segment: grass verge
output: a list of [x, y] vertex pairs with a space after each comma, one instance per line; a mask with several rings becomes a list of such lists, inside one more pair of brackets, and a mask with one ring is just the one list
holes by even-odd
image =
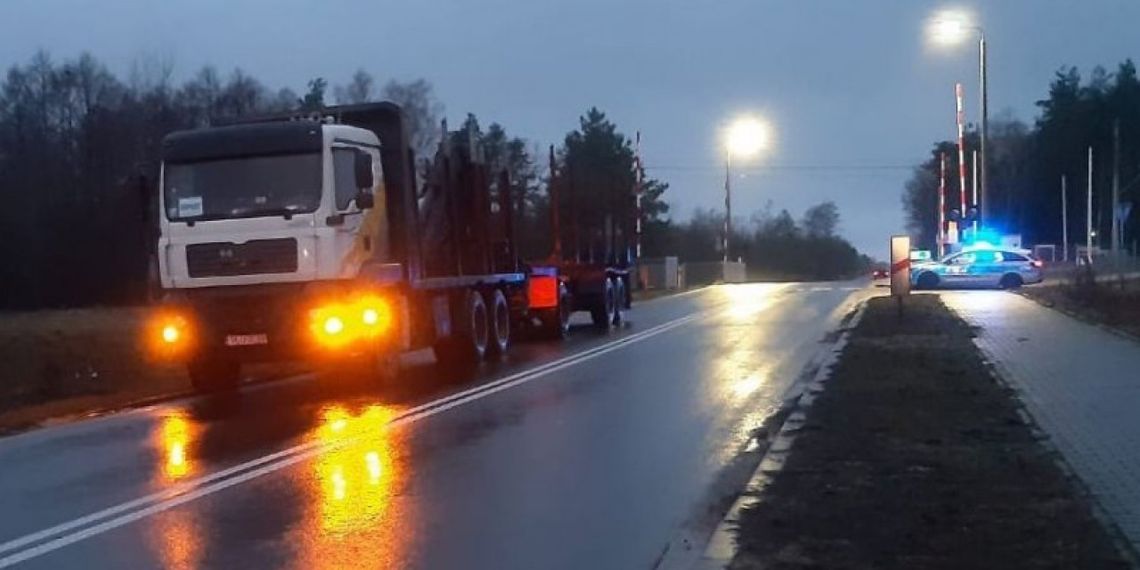
[[761, 492], [758, 501], [741, 513], [735, 568], [1127, 568], [1129, 564], [1092, 513], [1089, 503], [1021, 417], [1014, 393], [994, 381], [972, 341], [973, 331], [932, 295], [914, 295], [908, 301], [906, 318], [899, 320], [892, 298], [872, 298], [823, 392], [814, 401], [784, 466]]
[[1022, 294], [1044, 305], [1061, 311], [1084, 320], [1105, 325], [1140, 338], [1140, 279], [1108, 279], [1101, 281], [1090, 281], [1078, 282], [1073, 280], [1041, 286], [1026, 287], [1021, 290]]
[[[0, 360], [3, 364], [0, 374], [0, 435], [27, 429], [51, 419], [63, 419], [121, 407], [141, 401], [186, 393], [192, 388], [183, 366], [153, 358], [148, 352], [142, 336], [148, 312], [146, 308], [93, 308], [87, 309], [41, 311], [0, 314]], [[296, 369], [274, 366], [256, 366], [247, 372], [255, 378], [275, 376]]]

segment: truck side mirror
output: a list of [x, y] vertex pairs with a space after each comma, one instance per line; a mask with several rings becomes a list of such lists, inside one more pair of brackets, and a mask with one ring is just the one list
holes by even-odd
[[357, 149], [354, 158], [354, 170], [356, 185], [357, 189], [368, 189], [370, 192], [374, 183], [371, 155], [364, 151]]

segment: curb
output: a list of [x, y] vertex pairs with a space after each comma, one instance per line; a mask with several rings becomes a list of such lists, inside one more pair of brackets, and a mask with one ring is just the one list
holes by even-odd
[[735, 538], [737, 525], [742, 510], [758, 504], [761, 500], [762, 491], [783, 467], [793, 444], [806, 418], [806, 413], [816, 398], [824, 389], [834, 367], [846, 346], [850, 332], [860, 323], [867, 305], [867, 298], [859, 301], [851, 317], [841, 321], [838, 337], [830, 347], [809, 380], [794, 388], [786, 410], [787, 415], [762, 457], [760, 462], [743, 491], [715, 529], [706, 546], [703, 554], [691, 567], [697, 570], [727, 569], [737, 552]]

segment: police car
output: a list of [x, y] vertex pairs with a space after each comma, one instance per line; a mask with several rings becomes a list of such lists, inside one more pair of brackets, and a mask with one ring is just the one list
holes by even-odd
[[911, 271], [911, 282], [915, 289], [932, 289], [942, 287], [983, 287], [1009, 289], [1014, 289], [1026, 284], [1039, 283], [1043, 280], [1042, 262], [1034, 257], [1027, 250], [982, 247], [968, 249], [947, 256], [938, 261], [934, 261], [914, 264]]

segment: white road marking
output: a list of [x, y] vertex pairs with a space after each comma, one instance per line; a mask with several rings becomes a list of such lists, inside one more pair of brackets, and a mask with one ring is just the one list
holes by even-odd
[[[130, 501], [0, 544], [0, 553], [16, 550], [35, 543], [41, 543], [0, 559], [0, 568], [6, 568], [141, 519], [239, 484], [277, 471], [330, 449], [350, 444], [353, 440], [347, 439], [331, 445], [323, 445], [313, 442], [298, 445], [182, 484], [167, 490]], [[552, 373], [593, 359], [631, 344], [648, 339], [713, 314], [706, 312], [681, 317], [605, 344], [497, 380], [408, 409], [388, 423], [391, 427], [415, 422], [522, 384], [536, 380]], [[41, 542], [53, 536], [57, 538]]]

